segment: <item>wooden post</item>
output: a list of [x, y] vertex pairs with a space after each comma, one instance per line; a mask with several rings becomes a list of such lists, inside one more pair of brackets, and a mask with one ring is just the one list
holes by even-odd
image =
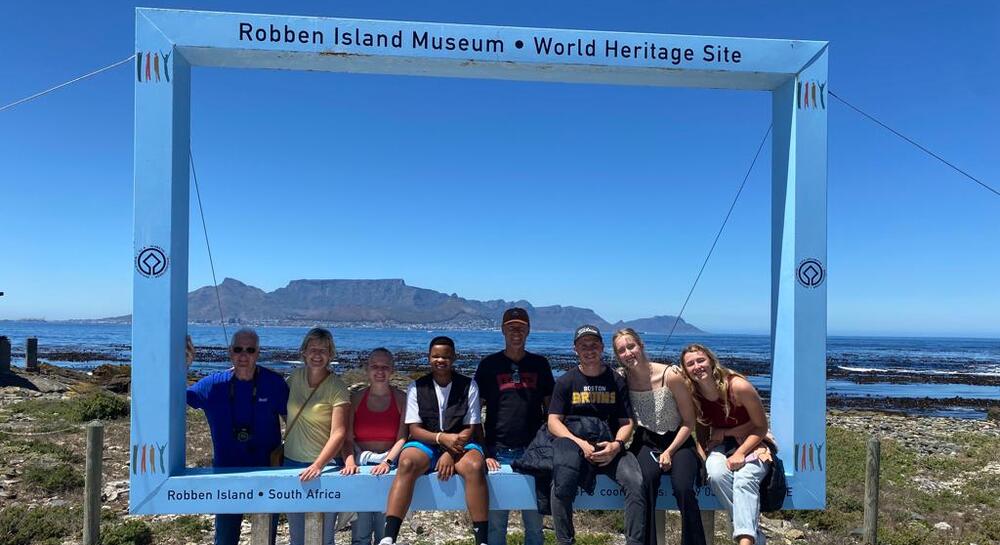
[[877, 529], [879, 505], [880, 445], [879, 437], [873, 437], [868, 441], [867, 450], [865, 488], [864, 513], [863, 541], [864, 545], [877, 545]]
[[326, 513], [305, 513], [304, 540], [305, 545], [323, 545], [323, 532]]
[[38, 349], [38, 339], [35, 337], [27, 337], [25, 345], [25, 366], [27, 371], [34, 372], [38, 372], [38, 357], [37, 353]]
[[271, 516], [277, 516], [267, 513], [256, 513], [251, 515], [251, 534], [250, 541], [251, 545], [270, 545]]
[[9, 338], [5, 336], [0, 336], [0, 373], [10, 373], [11, 357], [11, 344]]
[[83, 513], [84, 511], [83, 545], [98, 545], [100, 538], [100, 532], [102, 481], [102, 467], [104, 426], [100, 421], [93, 421], [87, 425], [86, 462], [86, 468]]
[[700, 514], [702, 521], [706, 545], [714, 545], [715, 533], [715, 516], [716, 512], [712, 510], [702, 510]]
[[664, 510], [654, 510], [654, 524], [656, 535], [657, 545], [668, 545], [668, 541], [666, 535], [666, 524], [667, 512]]

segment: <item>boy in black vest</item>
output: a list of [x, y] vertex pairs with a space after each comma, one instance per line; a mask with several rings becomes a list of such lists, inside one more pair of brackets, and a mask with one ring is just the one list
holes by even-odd
[[398, 469], [389, 492], [386, 513], [385, 536], [378, 545], [390, 545], [396, 542], [402, 520], [411, 502], [416, 479], [433, 468], [438, 474], [438, 478], [444, 482], [457, 472], [464, 480], [467, 506], [472, 520], [476, 545], [486, 545], [488, 537], [488, 496], [483, 447], [472, 441], [474, 429], [481, 424], [481, 413], [477, 386], [471, 379], [453, 371], [452, 366], [456, 358], [454, 341], [450, 337], [438, 336], [430, 342], [428, 357], [432, 372], [415, 381], [408, 389], [406, 414], [404, 420], [409, 429], [409, 441], [405, 443], [399, 458]]

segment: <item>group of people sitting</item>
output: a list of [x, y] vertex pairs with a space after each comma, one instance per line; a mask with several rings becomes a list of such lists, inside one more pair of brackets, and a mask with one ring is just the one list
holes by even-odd
[[[759, 525], [759, 486], [771, 460], [765, 413], [756, 390], [744, 376], [723, 366], [709, 348], [694, 343], [681, 350], [678, 366], [650, 361], [640, 335], [631, 329], [618, 330], [611, 339], [617, 367], [604, 363], [604, 340], [596, 326], [583, 325], [574, 333], [574, 348], [580, 363], [555, 380], [547, 358], [525, 350], [531, 322], [525, 309], [514, 307], [502, 314], [503, 350], [483, 358], [472, 378], [452, 369], [458, 355], [453, 339], [438, 335], [428, 345], [429, 373], [410, 384], [405, 394], [389, 383], [394, 371], [393, 353], [384, 347], [371, 350], [364, 365], [368, 386], [354, 393], [330, 368], [336, 350], [332, 333], [319, 327], [309, 331], [300, 345], [303, 365], [286, 378], [257, 365], [260, 337], [250, 328], [235, 332], [229, 350], [233, 368], [207, 376], [188, 388], [187, 405], [205, 411], [213, 440], [215, 467], [270, 466], [272, 452], [284, 442], [284, 466], [298, 468], [301, 481], [313, 480], [333, 462], [344, 477], [356, 474], [365, 465], [373, 476], [394, 474], [384, 513], [359, 513], [351, 525], [353, 545], [394, 545], [412, 499], [416, 478], [432, 471], [442, 480], [461, 475], [476, 545], [506, 545], [509, 512], [489, 509], [487, 474], [507, 464], [536, 476], [536, 483], [551, 483], [537, 493], [539, 510], [522, 510], [525, 545], [542, 545], [542, 515], [550, 513], [558, 544], [574, 544], [573, 503], [580, 487], [593, 487], [593, 476], [604, 473], [623, 487], [626, 545], [656, 545], [654, 511], [662, 474], [669, 476], [680, 513], [683, 545], [705, 544], [697, 493], [703, 474], [733, 521], [733, 539], [740, 545], [765, 543]], [[234, 545], [238, 543], [242, 514], [217, 514], [215, 544]], [[287, 514], [291, 545], [304, 544], [304, 514]], [[324, 544], [333, 545], [336, 515], [325, 518]], [[187, 365], [194, 360], [194, 347], [188, 340]], [[272, 543], [278, 519], [272, 516]], [[287, 422], [282, 437], [280, 418]]]

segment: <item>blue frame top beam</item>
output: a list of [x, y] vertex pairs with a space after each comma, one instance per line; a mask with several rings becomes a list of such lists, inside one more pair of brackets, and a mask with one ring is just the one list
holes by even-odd
[[[796, 75], [826, 49], [827, 42], [513, 27], [210, 12], [139, 8], [136, 13], [177, 45], [177, 51], [193, 66], [262, 68], [367, 73], [630, 85], [773, 90]], [[195, 15], [199, 24], [190, 24]]]

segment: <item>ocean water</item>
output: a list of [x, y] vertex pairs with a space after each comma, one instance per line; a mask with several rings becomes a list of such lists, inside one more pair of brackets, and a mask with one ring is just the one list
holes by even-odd
[[[831, 367], [850, 372], [878, 371], [885, 373], [901, 373], [1000, 376], [1000, 339], [956, 338], [847, 337], [830, 336], [827, 342], [828, 363]], [[0, 321], [0, 335], [10, 337], [15, 355], [23, 353], [25, 337], [38, 337], [40, 351], [75, 351], [114, 355], [127, 358], [131, 342], [131, 327], [123, 324], [86, 324], [53, 322]], [[333, 328], [338, 350], [363, 352], [382, 345], [394, 351], [423, 352], [432, 337], [440, 333], [455, 338], [460, 353], [482, 354], [498, 350], [504, 345], [500, 331], [481, 331]], [[658, 360], [675, 360], [681, 347], [692, 342], [705, 343], [723, 358], [766, 367], [770, 357], [770, 338], [764, 335], [674, 335], [668, 344], [664, 334], [643, 334], [648, 353]], [[531, 332], [529, 350], [552, 356], [572, 358], [572, 334], [568, 332]], [[298, 347], [307, 327], [258, 327], [265, 357], [267, 348], [294, 352]], [[221, 327], [191, 324], [189, 331], [197, 347], [224, 347], [228, 342]], [[606, 332], [606, 344], [610, 341], [610, 332]], [[99, 362], [81, 366], [91, 367]]]
[[[946, 399], [954, 397], [1000, 401], [1000, 389], [994, 377], [1000, 377], [1000, 339], [944, 338], [833, 337], [827, 341], [829, 393], [852, 398], [877, 398], [881, 397]], [[130, 361], [131, 327], [127, 325], [10, 321], [0, 321], [0, 335], [9, 337], [13, 346], [14, 365], [22, 365], [25, 337], [38, 337], [41, 357], [53, 364], [87, 370], [105, 362]], [[358, 355], [379, 346], [384, 346], [395, 352], [423, 353], [429, 340], [435, 335], [445, 334], [455, 339], [460, 354], [459, 367], [469, 369], [478, 364], [478, 356], [502, 349], [504, 339], [499, 331], [481, 331], [333, 328], [338, 350], [348, 366]], [[765, 335], [674, 335], [668, 343], [664, 334], [645, 334], [644, 338], [649, 356], [658, 361], [675, 361], [682, 346], [692, 342], [702, 343], [712, 348], [729, 364], [748, 373], [757, 387], [767, 392], [771, 340]], [[288, 369], [307, 327], [258, 327], [262, 342], [262, 363], [279, 371]], [[548, 356], [556, 369], [573, 364], [572, 334], [568, 332], [531, 332], [527, 349]], [[225, 347], [227, 340], [220, 326], [190, 325], [189, 331], [197, 347]], [[60, 353], [90, 352], [92, 361], [60, 361]], [[876, 371], [893, 381], [857, 381], [866, 371]], [[942, 414], [967, 417], [982, 416], [982, 411], [956, 409]], [[195, 369], [212, 370], [228, 366], [223, 362], [196, 362]], [[919, 376], [937, 379], [934, 383], [924, 383]], [[606, 345], [610, 340], [610, 332], [606, 332]]]

